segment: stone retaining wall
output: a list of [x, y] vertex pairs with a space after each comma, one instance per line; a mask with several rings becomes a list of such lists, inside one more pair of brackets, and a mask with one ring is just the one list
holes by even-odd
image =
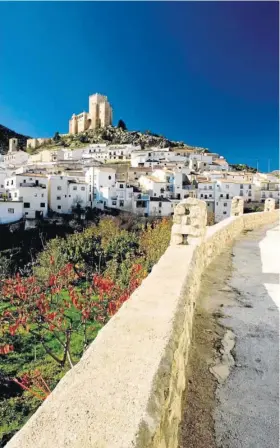
[[208, 228], [204, 240], [198, 238], [197, 243], [172, 245], [166, 251], [150, 274], [106, 326], [102, 329], [81, 360], [60, 382], [52, 393], [28, 422], [12, 439], [5, 447], [11, 448], [174, 448], [178, 446], [178, 427], [181, 417], [182, 394], [185, 388], [185, 373], [191, 339], [193, 314], [196, 299], [199, 292], [201, 275], [210, 262], [245, 229], [249, 229], [277, 221], [279, 217], [278, 211], [255, 213], [230, 218]]

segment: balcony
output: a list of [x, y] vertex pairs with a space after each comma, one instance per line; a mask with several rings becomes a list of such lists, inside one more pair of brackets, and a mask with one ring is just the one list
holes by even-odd
[[32, 182], [28, 182], [24, 183], [23, 182], [19, 184], [19, 187], [38, 187], [44, 189], [46, 189], [46, 185], [41, 183]]

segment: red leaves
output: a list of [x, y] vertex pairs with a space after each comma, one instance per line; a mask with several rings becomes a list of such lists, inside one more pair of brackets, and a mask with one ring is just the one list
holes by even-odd
[[50, 393], [51, 392], [48, 386], [42, 376], [40, 372], [41, 371], [36, 370], [36, 371], [29, 373], [25, 373], [20, 379], [14, 378], [13, 377], [13, 381], [22, 387], [23, 389], [28, 391], [37, 398], [41, 400], [44, 400]]
[[5, 355], [13, 351], [14, 351], [14, 346], [10, 344], [6, 344], [2, 346], [0, 346], [0, 355]]

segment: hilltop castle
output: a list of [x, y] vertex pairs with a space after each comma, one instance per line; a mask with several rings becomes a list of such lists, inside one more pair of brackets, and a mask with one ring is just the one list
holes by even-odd
[[96, 94], [89, 96], [89, 112], [83, 112], [77, 115], [74, 113], [69, 121], [69, 134], [75, 134], [84, 131], [88, 129], [95, 129], [104, 127], [112, 124], [112, 108], [106, 96], [96, 93]]

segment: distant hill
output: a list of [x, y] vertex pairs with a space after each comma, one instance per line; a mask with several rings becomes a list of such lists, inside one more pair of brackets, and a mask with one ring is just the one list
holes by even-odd
[[19, 148], [23, 149], [24, 151], [26, 148], [26, 142], [29, 137], [30, 139], [30, 137], [19, 134], [12, 130], [2, 125], [0, 125], [0, 154], [5, 154], [8, 152], [9, 146], [9, 139], [12, 138], [17, 138], [19, 141]]

